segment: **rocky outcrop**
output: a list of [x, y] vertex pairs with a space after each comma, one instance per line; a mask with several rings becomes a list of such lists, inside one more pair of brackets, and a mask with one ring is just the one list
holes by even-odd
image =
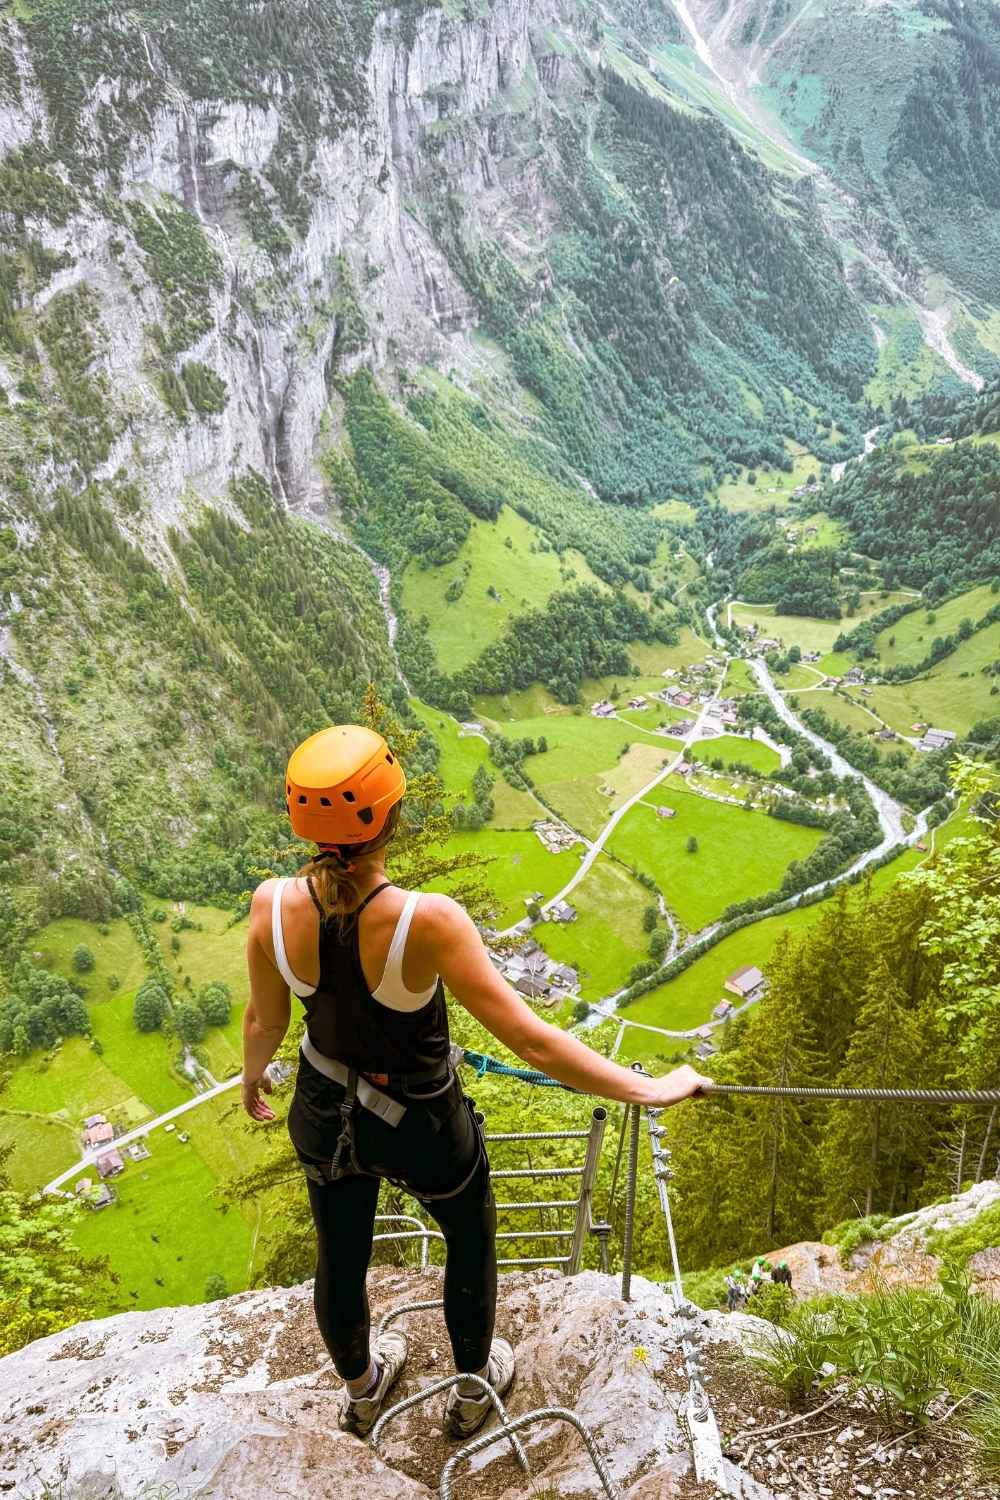
[[[941, 1262], [927, 1247], [931, 1236], [973, 1224], [981, 1214], [1000, 1202], [1000, 1182], [991, 1178], [945, 1201], [886, 1222], [873, 1238], [852, 1249], [843, 1265], [838, 1247], [816, 1242], [801, 1242], [769, 1253], [772, 1264], [784, 1259], [791, 1269], [795, 1289], [800, 1295], [862, 1292], [871, 1288], [873, 1276], [888, 1285], [927, 1286], [937, 1283]], [[984, 1248], [970, 1256], [966, 1267], [974, 1285], [990, 1296], [1000, 1296], [1000, 1246]]]
[[[76, 1326], [0, 1360], [0, 1493], [36, 1500], [54, 1491], [67, 1497], [169, 1492], [185, 1499], [242, 1500], [250, 1494], [339, 1500], [368, 1493], [380, 1500], [423, 1500], [437, 1495], [440, 1470], [455, 1448], [441, 1433], [441, 1395], [405, 1415], [387, 1429], [378, 1452], [336, 1429], [339, 1383], [315, 1329], [309, 1284], [246, 1294], [209, 1304], [130, 1313]], [[516, 1414], [549, 1404], [568, 1407], [587, 1423], [626, 1500], [654, 1500], [690, 1492], [687, 1442], [675, 1413], [682, 1382], [679, 1339], [681, 1328], [660, 1288], [633, 1277], [631, 1303], [620, 1301], [618, 1281], [589, 1271], [571, 1279], [540, 1271], [501, 1278], [498, 1329], [518, 1347], [519, 1374], [507, 1409]], [[532, 1496], [591, 1497], [600, 1490], [581, 1440], [569, 1426], [543, 1421], [523, 1434], [532, 1469], [530, 1482], [521, 1474], [502, 1441], [473, 1460], [477, 1495], [515, 1500]], [[401, 1319], [411, 1338], [410, 1359], [395, 1393], [402, 1399], [450, 1372], [450, 1355], [440, 1312], [420, 1312]], [[383, 1268], [371, 1274], [373, 1322], [388, 1309], [440, 1294], [440, 1272], [402, 1273]], [[712, 1340], [738, 1338], [747, 1320], [708, 1315]]]

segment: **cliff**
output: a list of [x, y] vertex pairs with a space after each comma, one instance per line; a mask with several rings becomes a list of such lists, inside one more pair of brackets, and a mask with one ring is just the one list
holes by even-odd
[[[364, 1493], [386, 1500], [423, 1500], [437, 1495], [440, 1471], [455, 1449], [440, 1429], [441, 1395], [390, 1424], [378, 1452], [335, 1427], [340, 1385], [314, 1327], [310, 1284], [231, 1297], [216, 1303], [128, 1314], [79, 1325], [0, 1360], [0, 1492], [38, 1500], [55, 1492], [69, 1500], [165, 1493], [186, 1499], [240, 1500], [249, 1493], [337, 1500]], [[540, 1406], [567, 1406], [587, 1425], [625, 1500], [665, 1500], [666, 1496], [708, 1494], [692, 1484], [686, 1437], [674, 1412], [682, 1389], [680, 1339], [683, 1322], [670, 1316], [661, 1289], [634, 1278], [632, 1303], [621, 1303], [616, 1280], [590, 1272], [569, 1279], [539, 1271], [501, 1277], [498, 1330], [515, 1342], [519, 1374], [507, 1408], [513, 1416]], [[545, 1420], [522, 1433], [533, 1474], [527, 1480], [501, 1442], [478, 1456], [456, 1478], [456, 1495], [525, 1500], [543, 1494], [583, 1498], [601, 1492], [582, 1440], [570, 1426]], [[410, 1335], [410, 1360], [394, 1394], [400, 1400], [451, 1371], [445, 1330], [437, 1312], [410, 1314], [400, 1321]], [[440, 1294], [440, 1273], [401, 1273], [382, 1268], [371, 1276], [373, 1324], [388, 1310]], [[705, 1314], [709, 1339], [731, 1339], [757, 1320]], [[747, 1495], [766, 1500], [767, 1490], [748, 1484]]]

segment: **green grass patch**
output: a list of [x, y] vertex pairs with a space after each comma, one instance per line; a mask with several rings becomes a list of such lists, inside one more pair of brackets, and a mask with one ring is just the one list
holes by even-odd
[[581, 995], [588, 1000], [597, 1000], [623, 986], [632, 966], [648, 956], [649, 937], [642, 930], [642, 914], [651, 897], [630, 873], [602, 855], [568, 898], [579, 914], [576, 922], [565, 924], [548, 922], [536, 926], [534, 935], [552, 957], [578, 968], [581, 978]]
[[[793, 459], [791, 472], [741, 469], [737, 480], [728, 480], [718, 487], [716, 494], [719, 503], [733, 511], [761, 511], [773, 508], [779, 512], [785, 512], [791, 503], [793, 492], [813, 477], [819, 479], [821, 464], [813, 455], [805, 452], [799, 446], [785, 442]], [[756, 482], [751, 484], [748, 477], [751, 472], [756, 472]]]
[[[53, 971], [69, 979], [80, 979], [87, 988], [89, 998], [101, 998], [110, 993], [107, 981], [117, 976], [121, 989], [136, 989], [144, 977], [144, 962], [142, 953], [127, 922], [122, 917], [107, 924], [108, 930], [104, 935], [95, 924], [81, 919], [61, 918], [40, 929], [26, 946], [26, 952], [38, 962], [40, 956]], [[88, 948], [94, 956], [94, 968], [82, 975], [75, 969], [72, 960], [74, 951], [81, 946]]]
[[[570, 851], [552, 855], [533, 832], [497, 831], [488, 828], [480, 831], [456, 833], [447, 841], [448, 852], [472, 851], [487, 856], [491, 861], [483, 872], [484, 878], [496, 895], [498, 903], [497, 921], [507, 926], [525, 916], [525, 899], [538, 891], [546, 898], [555, 894], [572, 876], [579, 864], [578, 854]], [[427, 890], [447, 890], [448, 880], [438, 880], [427, 884]]]
[[59, 1115], [75, 1127], [87, 1115], [100, 1111], [110, 1112], [116, 1107], [122, 1106], [134, 1093], [128, 1084], [92, 1051], [86, 1038], [72, 1037], [63, 1042], [53, 1056], [37, 1053], [15, 1065], [2, 1098], [6, 1109]]
[[[634, 1002], [620, 1013], [630, 1020], [678, 1031], [702, 1025], [710, 1018], [713, 1008], [724, 995], [724, 978], [746, 964], [755, 964], [765, 970], [779, 938], [786, 930], [796, 935], [818, 920], [826, 908], [826, 903], [818, 903], [777, 916], [763, 919], [728, 936], [672, 980]], [[627, 1027], [618, 1056], [621, 1061], [660, 1057], [675, 1050], [671, 1040]], [[919, 865], [926, 856], [911, 849], [872, 876], [872, 890], [877, 894], [884, 893], [900, 874]], [[960, 820], [954, 819], [936, 831], [938, 840], [960, 830]]]
[[[821, 832], [701, 797], [672, 786], [666, 795], [678, 813], [674, 819], [659, 819], [651, 808], [641, 804], [627, 813], [612, 836], [609, 848], [635, 868], [647, 870], [657, 881], [673, 911], [690, 931], [698, 931], [719, 915], [726, 906], [777, 887], [790, 862], [809, 853], [823, 836]], [[686, 853], [687, 840], [697, 837], [698, 853]]]
[[21, 1191], [31, 1191], [52, 1180], [79, 1158], [81, 1148], [77, 1132], [66, 1121], [4, 1111], [0, 1115], [0, 1149], [14, 1148], [6, 1166], [14, 1186]]
[[[803, 651], [832, 652], [834, 642], [840, 634], [894, 604], [903, 602], [913, 596], [900, 592], [875, 591], [862, 593], [860, 605], [852, 615], [846, 616], [841, 620], [832, 620], [803, 616], [779, 615], [774, 605], [751, 605], [736, 601], [731, 607], [731, 617], [734, 623], [741, 626], [758, 625], [762, 634], [781, 640], [786, 649], [797, 643]], [[824, 669], [823, 662], [816, 664]]]
[[759, 686], [746, 660], [739, 658], [733, 658], [728, 665], [722, 691], [722, 697], [733, 697], [741, 694], [756, 693], [760, 691]]
[[488, 745], [484, 737], [466, 731], [450, 716], [412, 699], [410, 704], [419, 718], [434, 736], [441, 750], [438, 770], [448, 792], [467, 803], [471, 798], [472, 778], [479, 767], [484, 766], [495, 779], [493, 797], [495, 808], [493, 826], [500, 829], [528, 828], [543, 812], [528, 793], [510, 786], [490, 761]]
[[[73, 1235], [84, 1255], [107, 1255], [120, 1280], [118, 1291], [119, 1306], [132, 1310], [202, 1302], [207, 1279], [213, 1273], [222, 1273], [229, 1291], [243, 1290], [248, 1284], [252, 1243], [251, 1225], [237, 1208], [228, 1208], [216, 1198], [217, 1176], [199, 1150], [200, 1137], [212, 1131], [212, 1121], [199, 1121], [196, 1112], [170, 1133], [157, 1129], [147, 1141], [152, 1155], [146, 1162], [129, 1163], [114, 1183], [118, 1200], [103, 1211], [84, 1213]], [[187, 1145], [178, 1140], [182, 1129], [191, 1135]]]
[[929, 610], [922, 606], [879, 633], [875, 640], [875, 648], [882, 667], [902, 665], [914, 666], [926, 656], [935, 638], [954, 634], [965, 617], [977, 622], [998, 600], [987, 584], [968, 591]]
[[775, 771], [780, 766], [780, 756], [767, 745], [755, 740], [735, 735], [724, 735], [719, 737], [695, 742], [692, 751], [693, 758], [709, 763], [719, 756], [725, 763], [739, 762], [765, 774]]
[[[468, 536], [453, 562], [421, 569], [415, 561], [407, 566], [402, 583], [402, 603], [413, 617], [428, 616], [428, 637], [443, 671], [450, 674], [463, 668], [504, 633], [512, 618], [543, 605], [554, 592], [585, 582], [602, 587], [580, 553], [570, 549], [560, 557], [552, 548], [543, 549], [542, 533], [506, 505], [495, 523], [473, 518]], [[459, 597], [449, 600], [447, 591], [462, 588]]]
[[159, 1114], [190, 1098], [193, 1090], [173, 1070], [174, 1061], [180, 1049], [180, 1043], [160, 1032], [141, 1034], [135, 1028], [132, 1017], [133, 994], [120, 993], [112, 999], [91, 1005], [90, 1012], [94, 1033], [104, 1048], [103, 1059], [126, 1084], [130, 1092], [142, 1100], [153, 1114]]

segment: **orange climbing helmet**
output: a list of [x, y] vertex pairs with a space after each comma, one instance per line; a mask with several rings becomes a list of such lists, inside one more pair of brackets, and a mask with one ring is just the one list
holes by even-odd
[[286, 800], [292, 829], [297, 836], [330, 846], [353, 845], [372, 842], [383, 829], [391, 809], [402, 800], [407, 786], [403, 770], [384, 738], [374, 730], [358, 725], [338, 725], [319, 731], [300, 744], [291, 755], [286, 774]]

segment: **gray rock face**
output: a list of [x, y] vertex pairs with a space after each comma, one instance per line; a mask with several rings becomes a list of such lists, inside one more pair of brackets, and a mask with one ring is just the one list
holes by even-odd
[[[153, 213], [168, 194], [194, 214], [223, 267], [222, 283], [208, 297], [211, 328], [170, 360], [176, 374], [185, 360], [199, 360], [226, 381], [230, 398], [223, 413], [173, 420], [151, 373], [149, 329], [167, 321], [163, 296], [128, 231], [88, 195], [64, 226], [37, 221], [31, 234], [72, 261], [33, 297], [36, 313], [56, 294], [85, 283], [97, 297], [99, 369], [108, 379], [118, 436], [97, 480], [125, 469], [151, 504], [150, 553], [168, 525], [183, 525], [192, 497], [218, 503], [230, 479], [252, 466], [270, 477], [277, 494], [293, 504], [314, 502], [322, 486], [314, 461], [321, 422], [330, 405], [332, 373], [349, 373], [360, 363], [427, 362], [469, 368], [478, 358], [467, 336], [477, 316], [429, 223], [433, 201], [461, 202], [464, 233], [493, 236], [533, 275], [549, 217], [532, 163], [550, 110], [545, 88], [583, 87], [584, 42], [558, 0], [493, 0], [463, 17], [427, 9], [404, 28], [393, 10], [381, 12], [363, 66], [369, 106], [335, 135], [318, 135], [308, 176], [307, 223], [288, 229], [288, 253], [275, 260], [252, 236], [251, 216], [239, 207], [239, 183], [249, 177], [281, 227], [281, 208], [263, 173], [280, 171], [282, 118], [277, 106], [189, 98], [183, 77], [167, 79], [166, 103], [133, 139], [116, 198], [143, 202]], [[0, 103], [0, 153], [52, 136], [53, 128], [27, 46], [15, 36], [21, 100]], [[335, 354], [347, 284], [367, 328], [361, 342]], [[98, 131], [103, 86], [83, 105], [83, 115]], [[0, 384], [16, 399], [17, 375], [0, 355]], [[55, 467], [38, 480], [51, 490], [68, 476]], [[557, 23], [565, 56], [548, 57]]]
[[[382, 1500], [415, 1500], [437, 1494], [441, 1468], [456, 1448], [440, 1433], [442, 1395], [391, 1423], [380, 1444], [382, 1456], [335, 1427], [340, 1385], [314, 1328], [310, 1284], [244, 1294], [217, 1303], [130, 1313], [76, 1326], [0, 1360], [0, 1493], [41, 1500], [46, 1484], [69, 1497], [133, 1496], [145, 1485], [184, 1497], [236, 1500], [254, 1494], [331, 1500], [367, 1493]], [[566, 1406], [588, 1424], [626, 1500], [658, 1500], [676, 1493], [690, 1471], [686, 1442], [666, 1393], [679, 1389], [679, 1325], [658, 1287], [634, 1277], [632, 1303], [621, 1303], [615, 1279], [588, 1272], [571, 1279], [541, 1271], [502, 1278], [497, 1330], [512, 1338], [518, 1353], [518, 1378], [507, 1407], [514, 1415], [541, 1406]], [[599, 1493], [596, 1475], [578, 1435], [568, 1426], [548, 1420], [522, 1433], [534, 1473], [525, 1481], [502, 1441], [471, 1461], [482, 1474], [481, 1493], [517, 1500], [542, 1493], [578, 1498]], [[410, 1333], [411, 1357], [394, 1394], [402, 1399], [450, 1372], [450, 1356], [440, 1313], [424, 1313], [401, 1320]], [[404, 1273], [381, 1269], [371, 1275], [373, 1322], [388, 1308], [440, 1294], [440, 1272]]]

